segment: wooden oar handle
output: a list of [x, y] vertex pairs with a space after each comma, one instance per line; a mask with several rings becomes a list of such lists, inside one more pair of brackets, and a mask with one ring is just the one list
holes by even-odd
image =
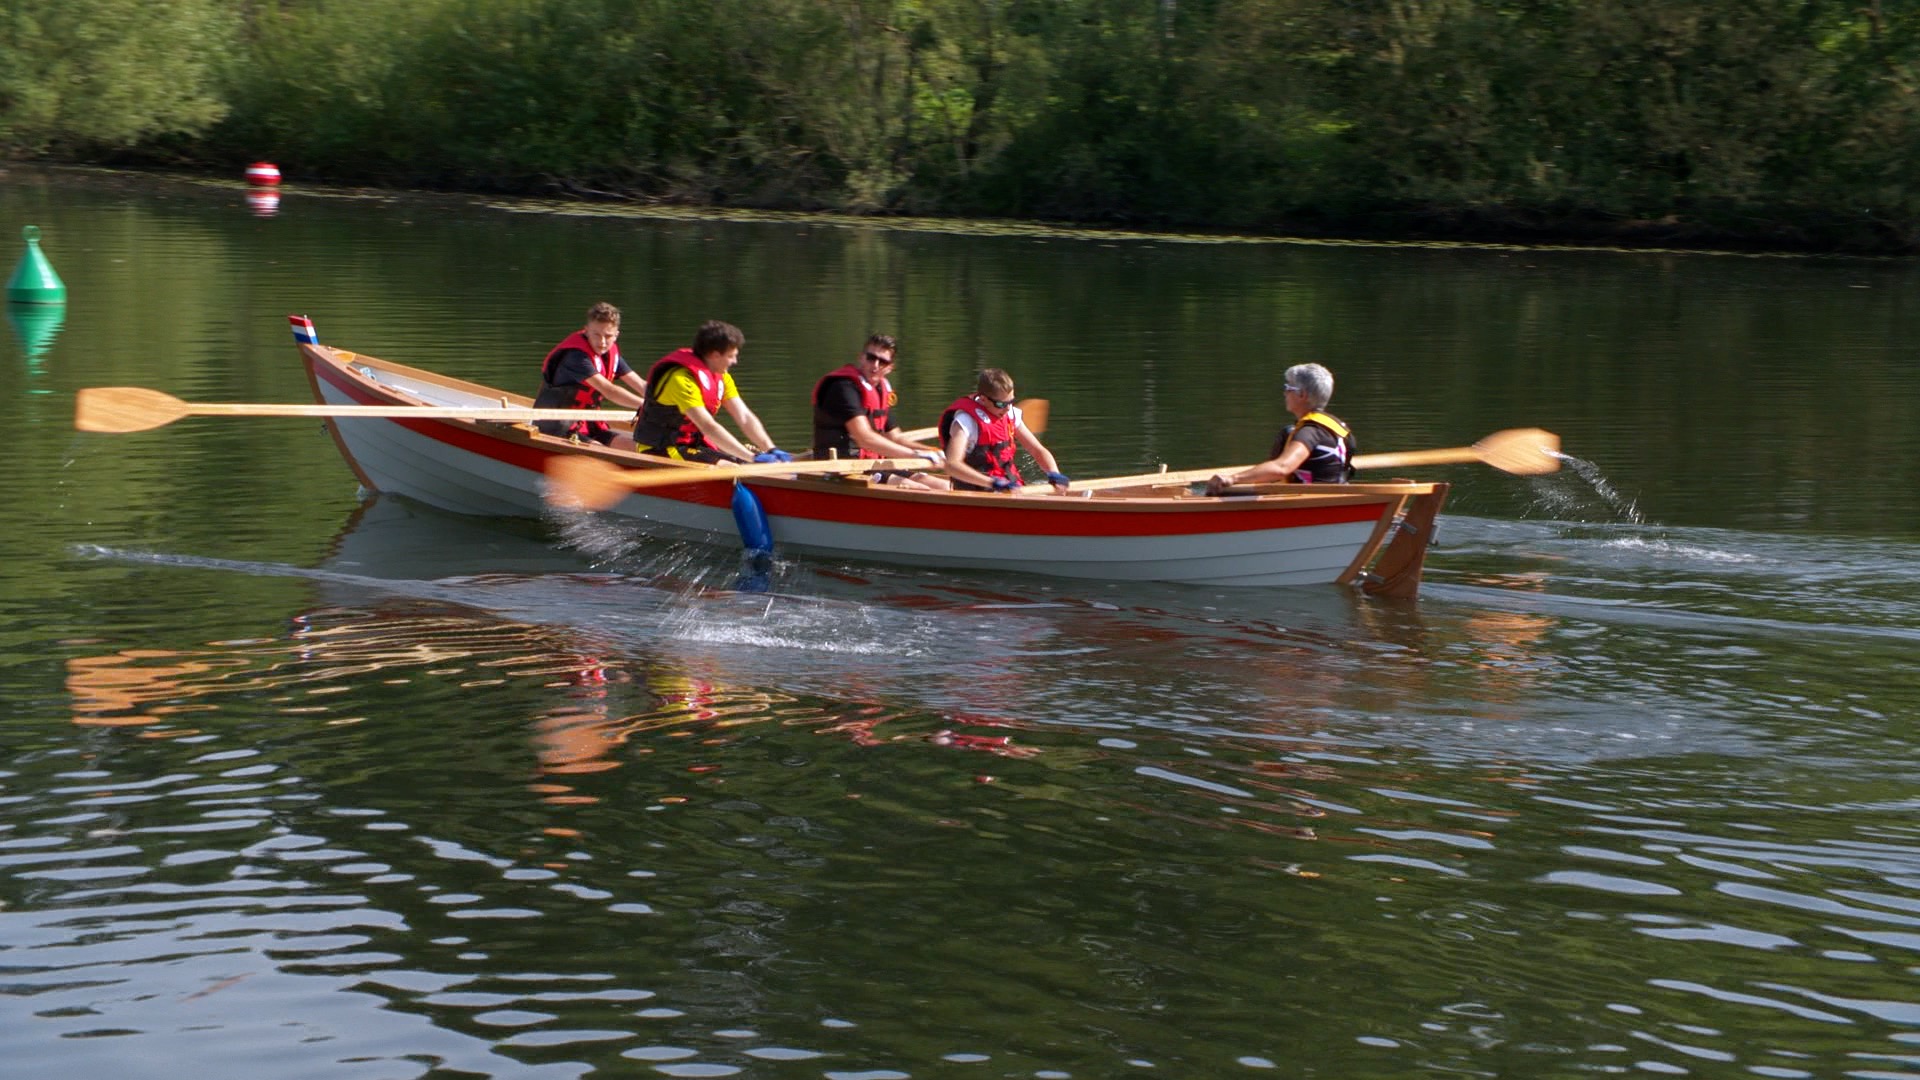
[[1128, 487], [1183, 485], [1207, 480], [1216, 474], [1227, 476], [1252, 467], [1248, 464], [1205, 469], [1137, 474], [1093, 479], [1084, 482], [1075, 480], [1074, 489], [1094, 491]]
[[732, 465], [699, 465], [667, 461], [646, 469], [623, 468], [594, 456], [562, 453], [551, 456], [545, 466], [547, 502], [557, 506], [593, 511], [610, 509], [630, 493], [657, 487], [729, 481], [757, 477], [851, 474], [874, 470], [903, 471], [929, 468], [933, 464], [924, 458], [884, 459], [856, 459]]
[[312, 417], [341, 417], [443, 419], [466, 419], [513, 423], [542, 420], [625, 422], [632, 419], [632, 412], [604, 410], [548, 409], [488, 404], [472, 406], [350, 405], [270, 403], [191, 403], [158, 391], [136, 387], [91, 387], [80, 389], [75, 398], [75, 427], [81, 431], [119, 433], [149, 430], [191, 416]]
[[1472, 463], [1480, 461], [1483, 455], [1477, 448], [1463, 447], [1357, 455], [1351, 463], [1357, 469], [1378, 469], [1437, 464]]
[[198, 403], [190, 406], [190, 414], [198, 416], [315, 417], [368, 418], [468, 419], [491, 422], [580, 421], [626, 422], [634, 419], [634, 411], [591, 410], [502, 406], [455, 407], [423, 406], [361, 406], [310, 404], [265, 405]]
[[869, 459], [850, 458], [819, 461], [798, 461], [674, 468], [626, 469], [619, 471], [618, 484], [632, 490], [695, 483], [764, 477], [852, 475], [874, 471], [899, 471], [922, 470], [933, 467], [933, 463], [922, 457], [907, 458]]

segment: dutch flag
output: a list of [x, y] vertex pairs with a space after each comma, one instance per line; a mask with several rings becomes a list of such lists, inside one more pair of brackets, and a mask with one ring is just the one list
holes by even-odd
[[296, 343], [318, 345], [319, 341], [313, 322], [309, 317], [302, 315], [289, 315], [288, 318]]

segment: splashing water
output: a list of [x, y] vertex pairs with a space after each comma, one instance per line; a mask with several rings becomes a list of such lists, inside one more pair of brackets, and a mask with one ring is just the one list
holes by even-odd
[[681, 591], [729, 590], [765, 592], [778, 588], [792, 576], [790, 562], [701, 541], [665, 538], [634, 525], [591, 514], [578, 514], [566, 511], [549, 511], [545, 520], [556, 528], [561, 544], [590, 558], [596, 570], [655, 580], [656, 585], [670, 582]]
[[1595, 463], [1556, 451], [1547, 451], [1567, 466], [1567, 470], [1586, 484], [1585, 488], [1567, 484], [1552, 477], [1536, 477], [1533, 481], [1534, 507], [1545, 512], [1547, 516], [1573, 521], [1597, 510], [1617, 522], [1642, 526], [1646, 523], [1635, 502], [1624, 497], [1613, 487]]

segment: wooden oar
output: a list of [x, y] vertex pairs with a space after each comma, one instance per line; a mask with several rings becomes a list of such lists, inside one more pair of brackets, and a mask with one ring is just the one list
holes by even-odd
[[610, 508], [631, 492], [664, 486], [769, 476], [854, 474], [874, 470], [903, 471], [927, 469], [933, 466], [926, 458], [858, 459], [705, 466], [669, 465], [646, 469], [627, 469], [594, 457], [572, 454], [552, 456], [546, 467], [546, 499], [552, 505], [596, 511]]
[[75, 428], [86, 432], [125, 433], [153, 429], [190, 416], [320, 417], [399, 417], [429, 419], [459, 418], [507, 422], [542, 420], [595, 420], [611, 422], [633, 420], [633, 411], [559, 409], [484, 405], [452, 407], [444, 406], [379, 406], [260, 403], [191, 403], [160, 391], [135, 387], [92, 387], [79, 390], [75, 404]]
[[[1024, 425], [1036, 435], [1043, 434], [1047, 426], [1050, 405], [1047, 399], [1030, 398], [1017, 401], [1016, 405], [1022, 412]], [[902, 431], [900, 437], [901, 441], [918, 442], [936, 438], [938, 434], [938, 428], [930, 426]]]
[[1381, 469], [1423, 465], [1479, 462], [1508, 473], [1526, 475], [1550, 473], [1558, 470], [1561, 464], [1559, 436], [1542, 428], [1507, 429], [1493, 433], [1469, 447], [1383, 453], [1355, 456], [1354, 466], [1359, 469]]
[[[1357, 455], [1353, 463], [1357, 469], [1382, 469], [1421, 465], [1478, 462], [1514, 474], [1538, 474], [1556, 471], [1560, 466], [1558, 435], [1540, 428], [1497, 431], [1469, 447], [1464, 447]], [[1149, 485], [1180, 485], [1208, 480], [1215, 475], [1227, 476], [1254, 467], [1250, 464], [1170, 472], [1148, 473], [1075, 481], [1076, 490], [1096, 490]]]

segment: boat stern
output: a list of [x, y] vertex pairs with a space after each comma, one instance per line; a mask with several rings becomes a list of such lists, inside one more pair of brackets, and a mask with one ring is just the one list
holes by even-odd
[[1369, 570], [1362, 570], [1357, 575], [1362, 591], [1369, 595], [1389, 598], [1410, 599], [1416, 596], [1422, 579], [1425, 558], [1436, 529], [1436, 519], [1450, 489], [1448, 483], [1435, 483], [1424, 493], [1411, 496], [1400, 515], [1390, 539]]

